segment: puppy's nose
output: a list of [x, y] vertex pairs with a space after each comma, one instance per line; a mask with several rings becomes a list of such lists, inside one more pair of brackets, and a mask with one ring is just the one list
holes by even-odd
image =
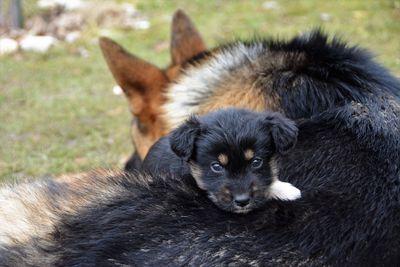
[[234, 199], [234, 201], [237, 206], [244, 207], [248, 205], [250, 201], [250, 199], [249, 195], [245, 194], [243, 194], [236, 196]]

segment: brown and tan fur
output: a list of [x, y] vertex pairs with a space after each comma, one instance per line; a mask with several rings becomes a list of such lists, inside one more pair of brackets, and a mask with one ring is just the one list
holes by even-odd
[[[208, 51], [206, 45], [189, 17], [183, 11], [179, 10], [173, 16], [170, 47], [171, 63], [166, 69], [161, 69], [131, 54], [110, 39], [104, 37], [100, 39], [100, 45], [108, 65], [116, 81], [123, 90], [128, 101], [133, 118], [131, 129], [131, 137], [137, 153], [143, 160], [152, 144], [178, 126], [186, 117], [176, 121], [172, 121], [168, 109], [169, 102], [174, 102], [173, 96], [168, 94], [173, 86], [173, 82], [178, 82], [183, 78], [182, 73], [194, 71], [200, 66], [207, 63], [213, 53], [218, 53], [218, 50]], [[216, 85], [213, 89], [213, 93], [196, 106], [192, 113], [202, 115], [221, 108], [230, 107], [246, 108], [256, 111], [272, 110], [279, 111], [279, 97], [272, 95], [266, 99], [259, 84], [250, 82], [249, 76], [254, 75], [253, 66], [249, 67], [246, 66], [233, 72], [223, 83]], [[195, 56], [204, 52], [210, 53], [193, 65], [187, 65], [186, 62]], [[171, 112], [177, 110], [173, 108]], [[256, 62], [253, 64], [261, 64]]]
[[111, 180], [122, 175], [120, 172], [108, 170], [97, 170], [95, 171], [74, 175], [67, 175], [51, 180], [44, 180], [3, 186], [0, 190], [0, 246], [21, 245], [25, 244], [36, 238], [51, 238], [50, 234], [63, 215], [72, 215], [93, 204], [110, 200], [122, 193], [122, 187], [116, 183], [112, 183]]
[[165, 122], [162, 117], [162, 112], [161, 108], [166, 99], [164, 94], [169, 83], [178, 77], [183, 63], [197, 54], [202, 52], [207, 49], [197, 30], [187, 15], [182, 11], [178, 10], [174, 15], [172, 23], [171, 40], [171, 64], [165, 69], [161, 69], [131, 54], [113, 41], [105, 37], [100, 38], [100, 46], [109, 67], [116, 81], [123, 90], [128, 100], [130, 110], [134, 118], [131, 129], [131, 137], [136, 150], [143, 160], [151, 145], [161, 137], [168, 133]]
[[242, 78], [233, 76], [232, 78], [226, 79], [226, 83], [222, 84], [214, 89], [216, 91], [209, 98], [198, 106], [198, 115], [204, 115], [222, 108], [230, 107], [243, 108], [251, 109], [251, 110], [259, 112], [264, 111], [270, 107], [274, 107], [274, 102], [268, 103], [262, 91], [257, 85], [253, 84], [246, 83]]

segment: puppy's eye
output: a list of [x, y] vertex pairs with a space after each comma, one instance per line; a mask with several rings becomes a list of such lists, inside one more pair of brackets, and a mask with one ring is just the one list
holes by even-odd
[[254, 169], [258, 169], [259, 168], [263, 165], [263, 160], [260, 158], [254, 158], [251, 163], [251, 167]]
[[224, 171], [224, 169], [222, 165], [220, 163], [216, 162], [212, 162], [210, 166], [211, 170], [216, 173], [220, 173]]

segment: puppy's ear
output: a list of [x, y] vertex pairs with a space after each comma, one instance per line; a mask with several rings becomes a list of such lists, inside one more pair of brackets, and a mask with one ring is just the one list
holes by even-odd
[[192, 117], [182, 125], [172, 132], [170, 138], [170, 143], [172, 151], [177, 155], [186, 161], [189, 160], [193, 152], [194, 145], [196, 137], [200, 134], [200, 122], [194, 117]]
[[269, 114], [263, 119], [265, 126], [266, 130], [270, 132], [277, 151], [282, 154], [288, 152], [292, 148], [293, 148], [297, 141], [298, 129], [295, 122], [292, 120], [287, 118], [283, 115], [279, 113], [274, 112]]

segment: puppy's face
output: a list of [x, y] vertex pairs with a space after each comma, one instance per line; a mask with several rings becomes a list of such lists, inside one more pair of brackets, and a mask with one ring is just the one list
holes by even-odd
[[278, 152], [285, 152], [295, 144], [297, 135], [297, 128], [293, 121], [289, 120], [277, 113], [256, 113], [245, 110], [229, 109], [210, 114], [204, 117], [193, 118], [172, 133], [170, 141], [172, 149], [176, 154], [189, 162], [192, 175], [201, 189], [207, 191], [209, 198], [221, 209], [237, 213], [246, 213], [261, 206], [268, 200], [274, 197], [271, 185], [279, 182], [273, 160], [273, 155]]
[[275, 178], [270, 163], [273, 153], [273, 149], [270, 142], [271, 140], [264, 135], [260, 135], [260, 138], [256, 139], [256, 132], [261, 133], [256, 130], [252, 135], [244, 136], [239, 140], [235, 140], [229, 133], [223, 134], [215, 129], [204, 133], [196, 143], [196, 149], [194, 157], [190, 162], [191, 172], [199, 187], [207, 191], [210, 198], [221, 209], [239, 213], [245, 213], [264, 204], [268, 198], [268, 188]]

